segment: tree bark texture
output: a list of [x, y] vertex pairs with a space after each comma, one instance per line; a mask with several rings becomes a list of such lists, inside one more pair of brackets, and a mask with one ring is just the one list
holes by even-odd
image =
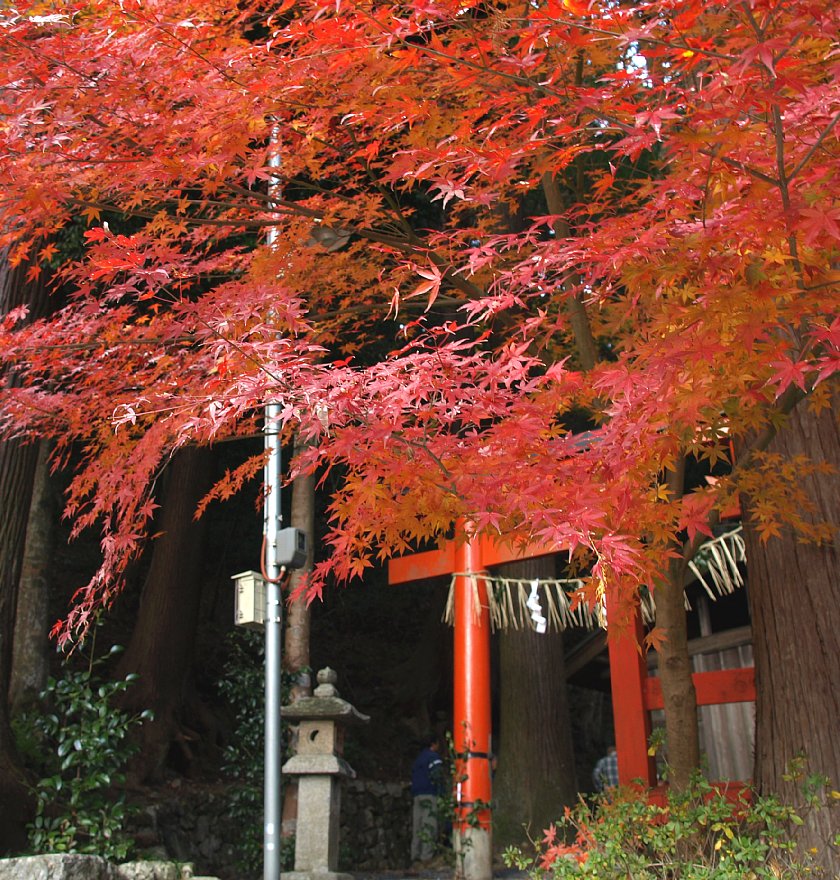
[[51, 570], [58, 513], [58, 507], [51, 483], [49, 461], [51, 444], [42, 440], [39, 445], [26, 533], [26, 542], [19, 585], [14, 633], [12, 667], [9, 700], [11, 711], [15, 714], [35, 704], [46, 683], [49, 669], [49, 590], [53, 575]]
[[[697, 703], [692, 674], [693, 670], [687, 644], [688, 640], [684, 590], [686, 563], [681, 557], [668, 561], [668, 582], [662, 582], [655, 588], [656, 625], [664, 631], [665, 637], [659, 649], [659, 672], [664, 704], [668, 781], [674, 791], [683, 791], [687, 787], [694, 771], [699, 767], [700, 753]], [[685, 485], [685, 459], [681, 458], [675, 468], [666, 472], [671, 498], [682, 498]]]
[[[294, 701], [312, 695], [313, 673], [311, 669], [310, 648], [311, 615], [306, 596], [302, 595], [287, 605], [285, 622], [283, 662], [285, 668], [293, 677], [290, 699]], [[316, 478], [313, 473], [298, 475], [293, 482], [290, 520], [291, 526], [300, 530], [307, 536], [307, 558], [303, 568], [293, 571], [290, 578], [289, 590], [292, 594], [314, 566], [315, 525], [315, 500]], [[298, 804], [298, 779], [292, 778], [283, 783], [282, 832], [283, 837], [292, 837], [296, 832]], [[295, 453], [301, 452], [300, 439], [296, 437]]]
[[[312, 687], [311, 674], [307, 676], [306, 672], [310, 667], [310, 608], [304, 595], [287, 605], [284, 645], [284, 665], [287, 671], [295, 676], [295, 682], [292, 687], [292, 700], [311, 694]], [[308, 546], [307, 558], [304, 567], [291, 573], [289, 588], [292, 593], [313, 568], [315, 535], [315, 489], [316, 479], [314, 474], [304, 474], [296, 477], [293, 483], [290, 521], [292, 527], [299, 529], [307, 536]], [[300, 451], [296, 444], [296, 452]]]
[[158, 526], [162, 533], [155, 541], [149, 570], [144, 584], [139, 611], [130, 642], [117, 670], [118, 677], [137, 672], [140, 677], [124, 695], [123, 707], [134, 712], [152, 708], [155, 720], [145, 722], [141, 729], [141, 752], [130, 769], [139, 782], [156, 777], [163, 765], [173, 741], [180, 743], [187, 763], [191, 759], [192, 720], [184, 718], [184, 703], [191, 670], [203, 582], [201, 576], [203, 550], [204, 520], [194, 518], [197, 503], [211, 486], [212, 453], [209, 449], [189, 447], [177, 452], [167, 472]]
[[[840, 514], [840, 474], [816, 475], [807, 480], [806, 489], [817, 507], [819, 517], [835, 527], [834, 543], [819, 546], [800, 542], [788, 528], [781, 537], [762, 542], [747, 521], [746, 532], [749, 600], [752, 619], [757, 691], [755, 781], [761, 793], [775, 793], [791, 803], [801, 803], [801, 780], [784, 779], [790, 764], [801, 755], [807, 763], [805, 772], [827, 775], [835, 789], [840, 785], [840, 584], [840, 553], [838, 549]], [[802, 403], [769, 448], [788, 457], [802, 455], [840, 467], [840, 432], [838, 425], [840, 390], [835, 386], [831, 408], [817, 416]], [[808, 811], [799, 839], [806, 848], [817, 848], [828, 876], [840, 877], [840, 852], [826, 844], [837, 831], [837, 808]], [[749, 499], [743, 499], [748, 512]]]
[[687, 623], [682, 576], [675, 577], [675, 569], [681, 572], [681, 567], [671, 566], [672, 578], [666, 583], [662, 583], [655, 589], [656, 625], [665, 631], [666, 637], [659, 647], [659, 671], [664, 707], [666, 739], [666, 753], [669, 786], [676, 791], [684, 791], [700, 761], [698, 718], [695, 689], [692, 677], [692, 666], [687, 647]]
[[[25, 544], [27, 523], [37, 456], [37, 445], [13, 440], [0, 441], [0, 853], [11, 851], [25, 842], [25, 824], [32, 815], [33, 805], [18, 765], [9, 724], [8, 698], [11, 673], [13, 638], [19, 580]], [[10, 268], [4, 255], [0, 255], [0, 316], [19, 305], [28, 304], [34, 317], [46, 312], [48, 296], [45, 281], [31, 282], [26, 280], [27, 265]], [[14, 376], [4, 375], [0, 380], [7, 384], [14, 381]]]
[[[528, 837], [539, 838], [544, 830], [562, 814], [564, 806], [574, 802], [577, 790], [572, 733], [568, 703], [562, 634], [551, 632], [543, 634], [528, 630], [506, 630], [499, 635], [500, 679], [500, 707], [498, 767], [494, 780], [494, 846], [499, 848], [524, 842]], [[554, 558], [548, 557], [503, 565], [496, 571], [500, 576], [515, 578], [555, 577]]]
[[0, 442], [0, 854], [12, 852], [26, 842], [25, 823], [34, 816], [33, 805], [25, 787], [22, 771], [18, 764], [9, 721], [8, 697], [12, 662], [12, 651], [18, 584], [26, 534], [27, 516], [38, 447], [31, 445], [25, 446], [16, 441]]

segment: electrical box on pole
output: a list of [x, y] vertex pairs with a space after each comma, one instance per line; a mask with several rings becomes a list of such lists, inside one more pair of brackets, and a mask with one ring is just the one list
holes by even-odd
[[308, 546], [306, 533], [296, 528], [290, 527], [279, 530], [277, 534], [276, 557], [276, 563], [287, 569], [298, 569], [306, 565]]
[[264, 578], [256, 571], [245, 571], [231, 577], [235, 583], [235, 608], [234, 619], [235, 625], [256, 630], [263, 628], [265, 620], [266, 595]]

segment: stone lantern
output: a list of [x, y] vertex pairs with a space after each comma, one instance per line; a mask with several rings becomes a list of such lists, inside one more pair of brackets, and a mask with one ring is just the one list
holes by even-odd
[[355, 773], [343, 758], [344, 728], [349, 725], [365, 723], [370, 719], [340, 697], [336, 689], [337, 675], [331, 668], [324, 668], [317, 673], [318, 684], [311, 697], [304, 697], [281, 710], [284, 719], [299, 722], [297, 752], [281, 769], [285, 775], [298, 777], [298, 816], [296, 826], [295, 863], [293, 872], [284, 872], [283, 877], [295, 880], [352, 880], [351, 875], [337, 873], [339, 845], [340, 803], [340, 776], [355, 778]]

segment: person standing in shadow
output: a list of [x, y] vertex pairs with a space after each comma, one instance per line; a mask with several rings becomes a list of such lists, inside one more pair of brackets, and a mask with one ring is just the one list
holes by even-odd
[[610, 745], [607, 750], [607, 754], [600, 759], [596, 764], [593, 771], [592, 776], [593, 785], [598, 793], [602, 793], [608, 791], [617, 787], [619, 783], [618, 770], [617, 750], [615, 745]]
[[412, 819], [411, 863], [427, 863], [435, 856], [438, 833], [438, 799], [443, 794], [444, 776], [444, 766], [440, 751], [440, 739], [433, 734], [424, 739], [422, 749], [415, 759], [411, 771]]

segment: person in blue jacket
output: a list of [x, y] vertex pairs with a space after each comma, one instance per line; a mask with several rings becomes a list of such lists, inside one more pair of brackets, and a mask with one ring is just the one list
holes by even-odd
[[440, 740], [435, 736], [429, 736], [423, 742], [423, 748], [414, 761], [411, 773], [412, 823], [411, 862], [427, 862], [434, 857], [438, 833], [438, 799], [443, 793], [444, 778], [443, 763], [440, 753]]

